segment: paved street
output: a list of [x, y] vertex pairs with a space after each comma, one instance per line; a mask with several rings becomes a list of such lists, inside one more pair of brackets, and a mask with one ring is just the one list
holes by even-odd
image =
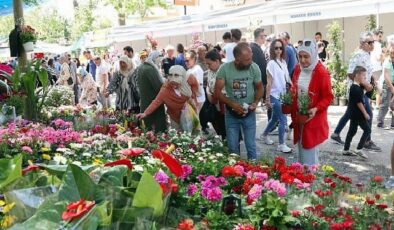
[[[374, 116], [372, 132], [372, 138], [378, 146], [382, 148], [382, 152], [367, 152], [369, 159], [365, 160], [358, 156], [354, 157], [344, 156], [340, 154], [343, 146], [333, 143], [330, 139], [321, 145], [320, 163], [334, 166], [337, 170], [339, 172], [351, 177], [356, 182], [364, 182], [375, 175], [381, 175], [385, 177], [390, 176], [390, 154], [391, 148], [394, 138], [394, 129], [388, 130], [376, 128], [376, 122], [377, 110], [374, 110]], [[258, 148], [261, 154], [260, 158], [278, 156], [284, 156], [290, 162], [297, 160], [297, 149], [292, 143], [292, 141], [287, 141], [288, 145], [293, 148], [293, 154], [283, 154], [276, 151], [278, 136], [273, 135], [269, 137], [276, 142], [275, 145], [271, 146], [264, 145], [261, 141], [257, 140]], [[330, 134], [335, 128], [339, 120], [346, 109], [346, 107], [334, 106], [329, 107], [329, 114]], [[266, 111], [259, 109], [257, 119], [258, 119], [257, 136], [261, 134], [267, 123]], [[355, 148], [358, 142], [362, 132], [360, 128], [358, 132], [354, 138], [352, 143], [352, 147]], [[341, 134], [342, 139], [344, 140], [347, 134], [348, 126], [344, 128]], [[242, 156], [246, 158], [245, 148], [241, 144]], [[390, 125], [389, 113], [386, 118], [386, 125]], [[290, 122], [290, 118], [288, 118], [288, 122]]]

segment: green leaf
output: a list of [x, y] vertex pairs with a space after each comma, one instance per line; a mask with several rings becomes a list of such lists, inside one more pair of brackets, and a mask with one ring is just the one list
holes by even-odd
[[[43, 168], [48, 171], [49, 174], [57, 176], [62, 177], [66, 171], [68, 167], [68, 165], [54, 165], [40, 164], [36, 164], [39, 166], [42, 168]], [[80, 168], [85, 171], [88, 172], [89, 172], [95, 168], [97, 166], [92, 165], [88, 165], [86, 166], [81, 166]]]
[[77, 201], [81, 199], [90, 200], [94, 200], [99, 204], [104, 198], [103, 192], [98, 185], [95, 184], [86, 172], [83, 171], [78, 165], [70, 164], [66, 172], [63, 177], [63, 182], [60, 188], [59, 193], [59, 200], [73, 201]]
[[22, 155], [20, 154], [11, 159], [0, 159], [0, 190], [1, 190], [6, 186], [12, 182], [16, 180], [22, 176]]
[[123, 181], [124, 177], [127, 173], [128, 172], [128, 168], [124, 166], [116, 166], [109, 168], [104, 172], [99, 181], [99, 185], [100, 184], [111, 186], [123, 186]]
[[147, 172], [144, 172], [141, 179], [136, 191], [133, 202], [133, 207], [138, 207], [143, 208], [150, 207], [154, 209], [154, 216], [159, 216], [163, 214], [164, 210], [163, 194], [160, 186], [155, 180], [152, 175]]
[[16, 230], [34, 229], [36, 230], [59, 229], [64, 225], [61, 218], [62, 212], [66, 209], [67, 202], [63, 201], [64, 202], [58, 202], [58, 199], [56, 195], [48, 197], [40, 207], [36, 214], [23, 223], [14, 225], [11, 229]]

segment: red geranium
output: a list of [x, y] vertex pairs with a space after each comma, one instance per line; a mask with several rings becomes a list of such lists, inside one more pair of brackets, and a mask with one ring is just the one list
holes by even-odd
[[366, 199], [365, 203], [366, 201], [366, 204], [370, 205], [374, 205], [375, 203], [376, 202], [372, 199], [370, 199], [367, 195]]
[[383, 177], [379, 176], [375, 176], [372, 180], [374, 182], [378, 183], [382, 183], [383, 181]]
[[62, 220], [68, 221], [72, 221], [74, 219], [79, 218], [86, 214], [95, 204], [95, 202], [93, 201], [85, 201], [84, 199], [80, 199], [82, 200], [68, 204], [65, 211], [62, 214]]
[[179, 223], [176, 229], [177, 230], [194, 230], [194, 225], [193, 220], [189, 219], [184, 219], [183, 221]]
[[112, 161], [114, 162], [109, 162], [105, 164], [104, 165], [104, 166], [109, 167], [117, 166], [119, 165], [123, 165], [127, 166], [130, 171], [132, 168], [132, 164], [130, 160], [128, 159], [120, 159], [122, 160]]
[[377, 204], [376, 207], [380, 209], [384, 209], [388, 208], [388, 205], [384, 203], [380, 203], [382, 204]]
[[221, 172], [222, 176], [225, 177], [236, 177], [241, 176], [241, 172], [234, 167], [230, 166], [224, 166]]

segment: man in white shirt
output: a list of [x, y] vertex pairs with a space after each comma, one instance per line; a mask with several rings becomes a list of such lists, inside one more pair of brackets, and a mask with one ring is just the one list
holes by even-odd
[[232, 42], [230, 43], [225, 43], [227, 44], [223, 47], [225, 54], [225, 62], [230, 62], [235, 60], [233, 52], [234, 48], [240, 41], [242, 36], [242, 32], [238, 29], [232, 29], [231, 32], [231, 36]]
[[99, 101], [102, 105], [104, 109], [108, 107], [109, 102], [108, 98], [105, 97], [106, 91], [107, 85], [108, 87], [108, 74], [109, 70], [107, 66], [101, 59], [100, 57], [96, 57], [94, 63], [95, 61], [96, 67], [96, 84], [98, 88], [99, 97]]

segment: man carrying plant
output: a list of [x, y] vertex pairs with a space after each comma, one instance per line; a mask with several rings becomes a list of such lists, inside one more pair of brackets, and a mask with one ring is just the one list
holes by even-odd
[[[255, 140], [256, 130], [256, 115], [255, 110], [258, 103], [261, 99], [263, 94], [263, 85], [261, 79], [261, 73], [257, 64], [252, 62], [252, 51], [248, 43], [240, 42], [234, 48], [234, 53], [235, 60], [222, 65], [218, 71], [215, 86], [215, 97], [225, 104], [226, 104], [225, 121], [228, 146], [231, 152], [240, 154], [239, 141], [239, 134], [241, 126], [244, 134], [245, 145], [247, 152], [247, 156], [249, 160], [255, 160], [257, 156], [256, 151], [256, 144]], [[224, 87], [227, 95], [227, 97], [221, 92]]]
[[[372, 123], [373, 115], [369, 101], [368, 95], [373, 93], [375, 79], [372, 76], [372, 67], [370, 59], [370, 53], [374, 48], [374, 43], [373, 36], [371, 32], [363, 32], [360, 37], [360, 45], [359, 49], [353, 56], [349, 61], [348, 74], [348, 92], [350, 87], [353, 83], [351, 74], [352, 75], [356, 66], [360, 66], [364, 67], [367, 71], [367, 75], [365, 80], [361, 84], [364, 90], [364, 102], [365, 108], [370, 118], [368, 121], [368, 125], [372, 128]], [[340, 144], [344, 144], [340, 137], [340, 133], [346, 125], [350, 118], [350, 111], [347, 110], [340, 120], [334, 132], [330, 138]], [[368, 135], [367, 139], [364, 146], [365, 149], [381, 152], [381, 148], [377, 146], [371, 139], [371, 135]], [[370, 94], [366, 94], [367, 91]]]

